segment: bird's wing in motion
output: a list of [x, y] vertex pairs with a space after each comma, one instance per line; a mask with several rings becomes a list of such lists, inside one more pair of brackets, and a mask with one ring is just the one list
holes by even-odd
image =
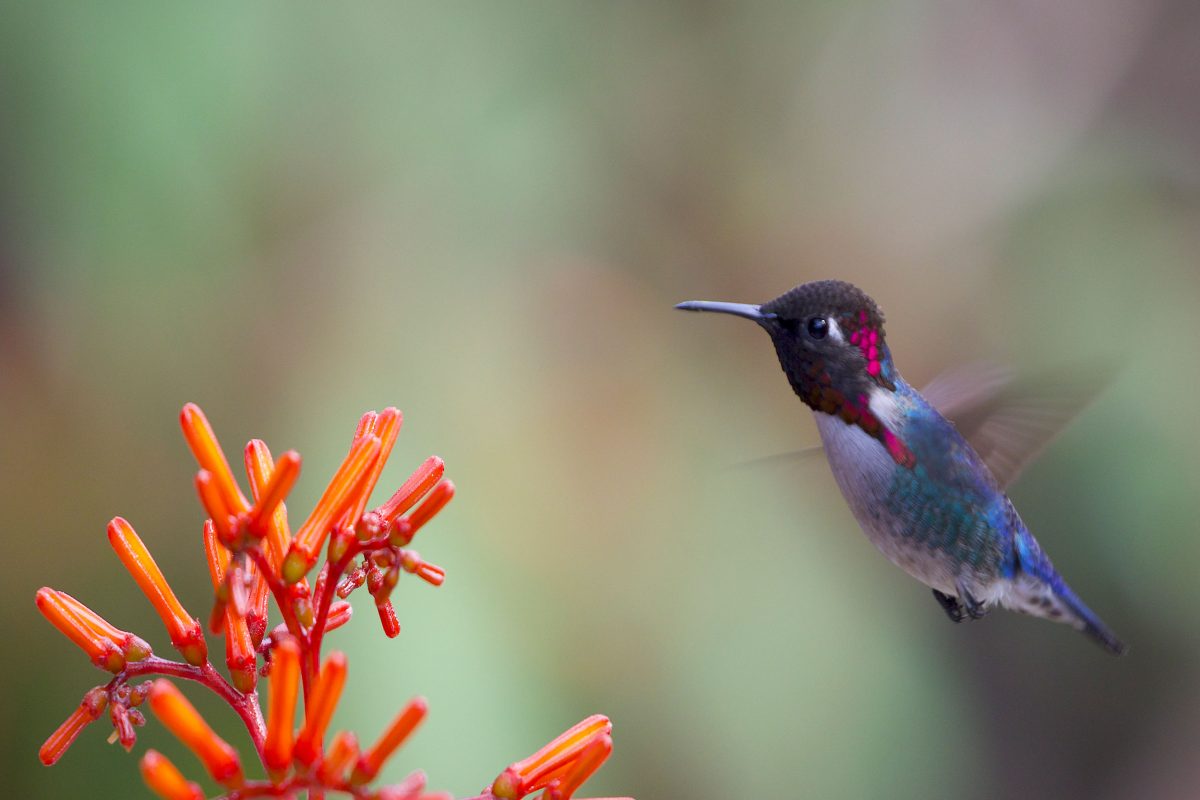
[[1002, 487], [1009, 485], [1091, 401], [1109, 380], [1110, 376], [1102, 372], [1056, 374], [1035, 379], [1016, 381], [1011, 370], [993, 364], [973, 363], [950, 369], [937, 376], [922, 392], [927, 401], [952, 422], [977, 451]]
[[[1094, 398], [1109, 380], [1109, 375], [1099, 370], [1081, 374], [1069, 373], [1018, 380], [1010, 368], [986, 362], [974, 362], [946, 369], [920, 391], [927, 401], [954, 425], [979, 454], [1002, 487], [1010, 485]], [[779, 466], [798, 463], [824, 451], [818, 444], [800, 450], [780, 453], [739, 463], [737, 467]]]
[[806, 461], [809, 457], [823, 453], [823, 447], [820, 443], [799, 450], [789, 451], [751, 459], [731, 464], [732, 469], [769, 467], [773, 468], [797, 464]]

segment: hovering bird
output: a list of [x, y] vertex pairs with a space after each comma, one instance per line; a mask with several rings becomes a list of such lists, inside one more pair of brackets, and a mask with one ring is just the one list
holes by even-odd
[[[982, 618], [993, 605], [1072, 625], [1115, 655], [1126, 647], [1066, 584], [1018, 514], [1003, 488], [1058, 427], [1053, 419], [1008, 414], [1002, 405], [990, 408], [1007, 380], [995, 370], [967, 370], [936, 379], [923, 396], [901, 378], [885, 340], [882, 313], [869, 295], [847, 282], [827, 280], [803, 284], [762, 305], [689, 300], [676, 306], [680, 310], [726, 313], [753, 320], [770, 335], [781, 365], [795, 393], [813, 410], [824, 451], [836, 481], [858, 522], [872, 543], [892, 562], [927, 586], [952, 622]], [[964, 433], [982, 444], [983, 455], [964, 437]], [[958, 420], [961, 431], [945, 417]]]

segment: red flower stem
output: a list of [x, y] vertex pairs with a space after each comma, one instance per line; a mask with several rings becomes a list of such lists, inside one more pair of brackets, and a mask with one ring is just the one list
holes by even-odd
[[302, 654], [307, 647], [308, 637], [296, 617], [289, 588], [271, 567], [268, 558], [259, 547], [250, 547], [245, 550], [257, 567], [260, 575], [265, 579], [279, 609], [289, 632], [299, 643], [302, 651], [301, 666], [301, 675], [304, 696], [307, 700], [312, 672], [307, 661]]
[[336, 594], [336, 588], [346, 570], [355, 558], [375, 541], [363, 543], [356, 540], [350, 543], [342, 557], [335, 563], [326, 562], [327, 573], [322, 584], [322, 591], [319, 598], [314, 598], [318, 604], [315, 619], [308, 643], [308, 667], [315, 675], [320, 663], [320, 653], [325, 627], [331, 605]]
[[210, 662], [199, 667], [154, 656], [141, 661], [128, 662], [125, 669], [110, 682], [107, 688], [111, 690], [133, 678], [151, 675], [162, 675], [196, 682], [210, 689], [229, 705], [242, 720], [246, 727], [261, 761], [265, 742], [266, 727], [257, 698], [257, 693], [242, 694], [217, 672]]
[[339, 560], [333, 563], [327, 562], [325, 567], [328, 571], [322, 584], [321, 596], [314, 599], [317, 604], [315, 620], [308, 642], [310, 660], [308, 666], [314, 675], [319, 670], [321, 646], [326, 624], [332, 603], [336, 596], [337, 585], [354, 559], [358, 556], [389, 545], [387, 534], [382, 533], [373, 539], [366, 541], [353, 540]]
[[248, 781], [240, 788], [220, 796], [220, 800], [244, 800], [248, 798], [269, 797], [291, 797], [298, 791], [307, 789], [310, 797], [315, 799], [326, 791], [344, 793], [352, 797], [367, 797], [369, 793], [357, 792], [342, 781], [332, 785], [322, 783], [313, 776], [303, 776], [293, 775], [279, 784], [260, 780]]
[[291, 596], [288, 588], [272, 568], [267, 557], [259, 547], [250, 547], [245, 551], [258, 568], [274, 597], [290, 633], [299, 640], [304, 639], [304, 630], [296, 618]]

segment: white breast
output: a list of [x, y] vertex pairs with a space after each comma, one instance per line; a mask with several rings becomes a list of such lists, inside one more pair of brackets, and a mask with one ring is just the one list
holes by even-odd
[[896, 464], [881, 442], [855, 425], [848, 425], [841, 418], [820, 412], [813, 412], [831, 470], [858, 523], [875, 546], [893, 563], [927, 585], [948, 593], [955, 593], [953, 567], [927, 551], [916, 551], [907, 545], [908, 540], [896, 526], [900, 523], [887, 513], [887, 496], [892, 487]]
[[[848, 424], [838, 417], [821, 412], [813, 412], [827, 458], [836, 481], [865, 530], [868, 526], [859, 510], [864, 512], [873, 511], [882, 499], [890, 484], [895, 463], [880, 441], [871, 436], [858, 426]], [[874, 521], [875, 513], [868, 513], [869, 518]]]

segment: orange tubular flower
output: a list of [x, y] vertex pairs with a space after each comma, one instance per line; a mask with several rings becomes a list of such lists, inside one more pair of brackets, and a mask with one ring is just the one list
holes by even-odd
[[237, 789], [245, 780], [238, 755], [235, 749], [215, 734], [191, 704], [169, 680], [159, 679], [152, 685], [149, 696], [150, 707], [168, 729], [186, 746], [195, 753], [213, 778], [224, 786]]
[[293, 759], [305, 767], [311, 766], [320, 755], [324, 736], [338, 701], [346, 679], [347, 663], [345, 655], [335, 650], [327, 659], [306, 701], [306, 718], [305, 725], [293, 748]]
[[236, 521], [229, 509], [211, 472], [201, 469], [196, 474], [194, 480], [198, 496], [207, 513], [214, 523], [220, 540], [228, 546], [233, 546], [235, 537], [234, 526]]
[[208, 629], [214, 634], [220, 633], [225, 619], [224, 612], [230, 600], [230, 589], [224, 578], [230, 558], [229, 551], [218, 542], [214, 523], [210, 518], [204, 521], [203, 540], [207, 564], [214, 591], [214, 605], [209, 618]]
[[403, 743], [426, 716], [428, 709], [427, 700], [422, 697], [416, 697], [400, 712], [374, 745], [359, 758], [350, 781], [352, 785], [361, 785], [374, 779], [385, 762]]
[[235, 515], [248, 512], [249, 504], [237, 486], [227, 461], [221, 449], [209, 422], [198, 406], [189, 402], [181, 411], [180, 420], [184, 436], [195, 458], [202, 470], [206, 470], [211, 474], [226, 508], [231, 513]]
[[381, 601], [376, 600], [376, 607], [379, 617], [382, 629], [388, 638], [394, 638], [398, 636], [401, 631], [401, 627], [393, 605], [389, 598], [385, 598]]
[[[270, 452], [265, 443], [256, 439], [248, 443], [244, 452], [244, 461], [256, 502], [259, 503], [275, 469], [275, 465]], [[277, 569], [282, 562], [291, 542], [291, 534], [288, 526], [286, 505], [280, 502], [267, 522], [267, 532], [266, 536], [268, 561]]]
[[117, 516], [108, 525], [108, 536], [110, 543], [123, 563], [163, 621], [172, 643], [189, 663], [198, 666], [207, 661], [207, 648], [199, 621], [189, 616], [177, 599], [155, 562], [136, 533], [126, 520]]
[[131, 633], [117, 629], [82, 603], [63, 592], [44, 587], [36, 594], [36, 605], [43, 615], [58, 629], [85, 652], [96, 666], [114, 673], [122, 671], [127, 661], [140, 661], [152, 654], [150, 646], [143, 640]]
[[445, 480], [435, 486], [424, 501], [409, 515], [408, 520], [412, 528], [413, 535], [434, 516], [443, 509], [454, 496], [455, 486], [451, 481]]
[[297, 532], [282, 566], [282, 574], [286, 583], [294, 583], [304, 576], [316, 562], [317, 554], [334, 521], [340, 518], [345, 511], [355, 505], [364, 482], [380, 452], [381, 440], [373, 435], [358, 438], [355, 442], [309, 517]]
[[289, 450], [283, 454], [275, 465], [266, 484], [254, 492], [256, 500], [255, 505], [250, 514], [249, 529], [256, 538], [261, 538], [267, 535], [270, 523], [275, 513], [291, 490], [300, 472], [301, 458], [295, 450]]
[[600, 715], [593, 715], [576, 724], [528, 758], [510, 765], [495, 780], [492, 787], [492, 795], [503, 800], [516, 800], [547, 786], [554, 780], [570, 773], [582, 754], [594, 740], [611, 735], [611, 723], [607, 717]]
[[331, 604], [325, 623], [324, 629], [325, 633], [334, 630], [346, 624], [351, 619], [353, 610], [351, 604], [345, 601], [337, 601]]
[[46, 766], [53, 765], [62, 757], [84, 727], [98, 718], [106, 708], [109, 696], [103, 687], [96, 687], [86, 693], [81, 703], [44, 743], [39, 750], [39, 759]]
[[[361, 748], [355, 734], [344, 730], [325, 740], [348, 676], [347, 657], [339, 651], [323, 655], [324, 634], [348, 623], [353, 611], [347, 597], [365, 587], [387, 637], [398, 636], [401, 627], [390, 597], [403, 571], [439, 587], [446, 572], [407, 547], [412, 538], [454, 498], [455, 490], [439, 457], [428, 457], [386, 502], [368, 513], [368, 502], [397, 440], [404, 417], [392, 406], [360, 418], [347, 454], [304, 523], [292, 535], [285, 503], [302, 467], [299, 454], [288, 450], [275, 461], [264, 442], [251, 439], [243, 453], [252, 503], [240, 489], [208, 421], [197, 406], [188, 403], [179, 414], [183, 433], [197, 462], [195, 488], [206, 514], [202, 541], [215, 599], [207, 627], [225, 638], [226, 677], [210, 664], [201, 623], [187, 613], [139, 536], [125, 519], [116, 516], [106, 526], [110, 544], [163, 622], [183, 661], [155, 658], [145, 641], [114, 626], [67, 594], [44, 586], [35, 596], [38, 610], [100, 667], [113, 673], [106, 684], [92, 689], [38, 751], [45, 765], [58, 762], [86, 726], [106, 713], [114, 731], [110, 739], [130, 750], [149, 709], [197, 758], [230, 798], [344, 794], [362, 800], [454, 800], [448, 793], [427, 791], [425, 774], [418, 769], [391, 786], [372, 786], [388, 761], [423, 722], [429, 708], [424, 697], [415, 697], [396, 715], [370, 748]], [[540, 790], [542, 800], [569, 800], [612, 753], [611, 723], [599, 715], [586, 718], [532, 755], [507, 767], [475, 800], [527, 800]], [[237, 750], [215, 733], [171, 679], [193, 680], [228, 705], [245, 727], [267, 779], [247, 777]], [[161, 800], [204, 800], [204, 791], [158, 751], [148, 750], [139, 762], [144, 782]], [[268, 633], [268, 602], [274, 599], [284, 619]], [[268, 676], [262, 696], [257, 692], [260, 655], [267, 659], [261, 674]], [[311, 587], [307, 575], [321, 556], [324, 563]], [[304, 720], [298, 729], [295, 721], [298, 703], [304, 702]]]
[[430, 794], [421, 794], [426, 785], [426, 774], [421, 770], [416, 770], [404, 778], [400, 783], [383, 787], [376, 794], [377, 800], [419, 800], [430, 800], [445, 797], [449, 800], [453, 800], [451, 796], [442, 793]]
[[545, 800], [571, 800], [575, 791], [594, 773], [611, 754], [613, 748], [611, 736], [602, 735], [593, 739], [583, 750], [572, 768], [561, 781], [553, 781], [544, 794]]
[[264, 762], [273, 780], [278, 783], [291, 762], [294, 739], [294, 717], [300, 673], [300, 651], [297, 643], [291, 636], [282, 638], [274, 650], [269, 678], [269, 702], [266, 735], [263, 756]]
[[237, 603], [230, 602], [234, 593], [230, 587], [230, 581], [237, 579], [237, 570], [232, 575], [228, 572], [230, 557], [227, 549], [217, 541], [212, 520], [206, 520], [204, 527], [204, 540], [207, 562], [216, 597], [212, 614], [209, 621], [209, 630], [215, 633], [224, 632], [226, 643], [226, 663], [234, 686], [243, 693], [253, 691], [257, 681], [257, 656], [254, 642], [249, 630], [247, 617], [238, 613]]
[[341, 731], [334, 736], [331, 745], [318, 768], [318, 778], [325, 784], [336, 784], [343, 780], [348, 769], [354, 762], [358, 755], [358, 746], [356, 736], [350, 731]]
[[381, 447], [379, 455], [366, 475], [356, 501], [346, 512], [339, 522], [343, 527], [351, 527], [362, 517], [371, 494], [374, 489], [399, 433], [403, 418], [401, 412], [392, 406], [377, 415], [373, 412], [364, 415], [360, 422], [356, 437], [369, 434], [377, 436], [381, 441]]
[[250, 635], [255, 647], [261, 642], [267, 626], [268, 604], [270, 597], [270, 589], [266, 579], [254, 563], [248, 564], [251, 584], [249, 592], [246, 622]]
[[197, 784], [187, 781], [182, 774], [169, 759], [151, 748], [143, 756], [140, 762], [140, 771], [147, 786], [157, 795], [164, 800], [203, 800], [204, 794]]
[[400, 555], [400, 564], [404, 570], [421, 578], [434, 586], [441, 586], [445, 579], [445, 570], [439, 566], [423, 561], [417, 552], [412, 550], [401, 550]]
[[436, 456], [430, 456], [383, 505], [375, 510], [389, 522], [393, 522], [423, 497], [443, 476], [445, 466], [443, 460]]
[[240, 692], [247, 693], [254, 691], [257, 683], [257, 653], [247, 625], [247, 618], [238, 615], [233, 605], [226, 606], [225, 619], [226, 661], [232, 683]]
[[455, 494], [455, 486], [451, 481], [446, 480], [437, 484], [429, 493], [426, 499], [407, 517], [398, 521], [393, 527], [390, 540], [393, 545], [402, 546], [407, 545], [421, 528], [448, 504]]

